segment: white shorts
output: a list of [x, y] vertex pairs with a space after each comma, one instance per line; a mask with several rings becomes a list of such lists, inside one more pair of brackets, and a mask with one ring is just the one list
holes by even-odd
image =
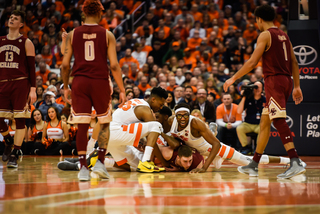
[[[134, 123], [127, 125], [122, 125], [116, 124], [112, 122], [110, 124], [110, 137], [109, 141], [108, 148], [115, 146], [126, 145], [138, 147], [140, 139], [147, 136], [149, 133], [154, 132], [161, 134], [160, 128], [162, 128], [160, 123], [153, 121], [152, 122], [148, 122]], [[159, 123], [160, 127], [157, 127]]]
[[121, 146], [112, 147], [108, 147], [108, 152], [112, 153], [111, 154], [118, 166], [120, 166], [126, 163], [127, 163], [132, 167], [136, 169], [138, 165], [140, 160], [142, 160], [143, 154], [143, 152], [139, 151], [139, 150], [132, 146], [120, 145]]

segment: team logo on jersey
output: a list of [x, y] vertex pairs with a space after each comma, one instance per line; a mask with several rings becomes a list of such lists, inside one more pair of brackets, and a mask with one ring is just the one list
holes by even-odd
[[294, 53], [298, 60], [298, 64], [301, 65], [308, 65], [314, 62], [317, 58], [317, 52], [313, 47], [305, 45], [298, 45], [293, 48]]
[[22, 39], [19, 39], [19, 42], [22, 42]]
[[272, 116], [276, 115], [277, 110], [274, 108], [273, 107], [270, 111]]

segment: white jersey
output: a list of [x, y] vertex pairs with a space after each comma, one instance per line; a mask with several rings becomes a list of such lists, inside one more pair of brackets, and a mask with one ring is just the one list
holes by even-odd
[[142, 99], [132, 99], [128, 101], [120, 108], [116, 109], [116, 110], [112, 115], [112, 121], [113, 125], [126, 125], [134, 123], [141, 122], [136, 116], [134, 111], [137, 106], [148, 106], [150, 109], [150, 105], [144, 100]]
[[178, 138], [184, 141], [186, 145], [196, 149], [202, 155], [208, 156], [211, 150], [212, 146], [212, 145], [207, 142], [203, 137], [197, 138], [193, 136], [192, 137], [191, 128], [191, 123], [192, 119], [197, 118], [195, 117], [190, 115], [189, 118], [189, 122], [186, 128], [185, 128], [179, 132], [178, 129], [178, 123], [176, 117], [174, 119], [171, 128], [170, 132], [173, 137]]

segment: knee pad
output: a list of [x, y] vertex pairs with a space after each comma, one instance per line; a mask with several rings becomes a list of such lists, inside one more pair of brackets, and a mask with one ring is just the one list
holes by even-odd
[[16, 129], [24, 129], [25, 127], [25, 118], [15, 118], [16, 124]]
[[4, 122], [4, 118], [0, 118], [0, 133], [2, 133], [8, 131], [8, 127], [5, 121]]
[[161, 123], [154, 121], [150, 122], [148, 122], [148, 132], [155, 132], [161, 134], [162, 131], [163, 133], [163, 129]]

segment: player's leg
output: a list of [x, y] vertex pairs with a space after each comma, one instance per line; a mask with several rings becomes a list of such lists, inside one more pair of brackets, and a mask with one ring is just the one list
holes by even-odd
[[92, 101], [89, 93], [91, 88], [90, 82], [92, 81], [85, 77], [80, 77], [78, 76], [73, 79], [72, 90], [72, 105], [71, 114], [68, 122], [72, 124], [78, 124], [78, 128], [76, 140], [77, 149], [80, 165], [80, 171], [78, 177], [80, 181], [86, 181], [90, 180], [90, 175], [87, 164], [86, 159], [87, 137], [87, 133], [91, 117]]
[[13, 148], [14, 140], [10, 134], [9, 133], [8, 127], [6, 123], [5, 122], [5, 118], [0, 118], [0, 132], [1, 134], [4, 138], [5, 147], [4, 151], [2, 155], [2, 161], [6, 162], [7, 161], [8, 161], [9, 156]]
[[111, 114], [112, 107], [111, 106], [111, 89], [108, 80], [102, 79], [95, 79], [91, 82], [92, 84], [90, 90], [91, 97], [93, 104], [93, 106], [97, 113], [97, 117], [100, 125], [100, 130], [98, 138], [99, 146], [98, 155], [98, 159], [93, 169], [93, 172], [98, 175], [102, 178], [108, 179], [110, 177], [104, 165], [105, 157], [109, 140], [110, 131], [109, 124], [112, 119]]
[[87, 155], [91, 153], [95, 145], [99, 135], [100, 131], [100, 124], [98, 121], [93, 128], [93, 132], [91, 137], [89, 141], [88, 140], [87, 151]]
[[6, 167], [10, 167], [14, 168], [18, 167], [17, 161], [19, 156], [19, 151], [23, 142], [23, 140], [25, 136], [25, 118], [29, 118], [30, 116], [30, 112], [29, 107], [27, 103], [29, 90], [29, 85], [28, 80], [21, 80], [17, 81], [12, 81], [11, 84], [12, 90], [13, 88], [12, 94], [10, 98], [13, 110], [13, 116], [16, 122], [16, 128], [14, 140], [14, 148], [11, 153]]

